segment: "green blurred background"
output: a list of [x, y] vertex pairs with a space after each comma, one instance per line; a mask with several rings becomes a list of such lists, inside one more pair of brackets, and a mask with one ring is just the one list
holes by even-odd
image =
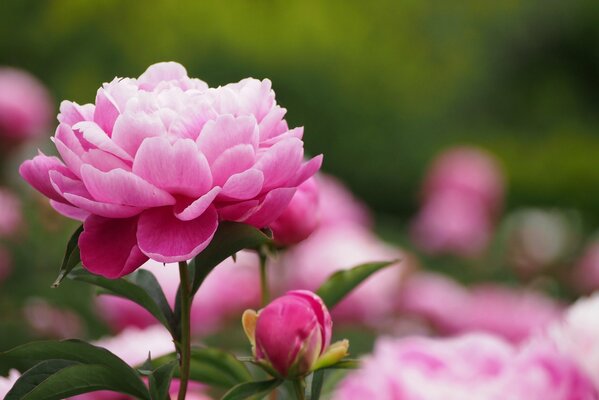
[[[100, 84], [117, 76], [138, 76], [152, 63], [174, 59], [187, 67], [190, 76], [200, 77], [214, 87], [249, 76], [272, 79], [278, 102], [287, 108], [290, 126], [305, 125], [307, 152], [325, 154], [324, 170], [341, 178], [380, 215], [389, 216], [403, 228], [418, 207], [418, 189], [428, 161], [441, 149], [459, 142], [486, 146], [502, 160], [509, 180], [508, 209], [524, 205], [553, 206], [580, 209], [586, 225], [596, 229], [599, 219], [599, 1], [593, 0], [561, 1], [544, 0], [483, 2], [474, 0], [455, 2], [427, 1], [245, 1], [209, 2], [187, 1], [66, 1], [7, 0], [0, 2], [0, 63], [30, 70], [48, 86], [56, 100], [69, 99], [81, 103], [92, 102]], [[93, 318], [88, 303], [75, 301], [89, 289], [69, 282], [69, 289], [56, 291], [49, 288], [67, 238], [76, 225], [37, 211], [28, 211], [28, 237], [14, 247], [17, 269], [1, 290], [12, 294], [0, 297], [3, 321], [0, 325], [0, 347], [7, 348], [26, 339], [15, 305], [33, 292], [87, 315], [87, 326], [96, 336], [105, 330]], [[23, 189], [33, 203], [32, 190]]]

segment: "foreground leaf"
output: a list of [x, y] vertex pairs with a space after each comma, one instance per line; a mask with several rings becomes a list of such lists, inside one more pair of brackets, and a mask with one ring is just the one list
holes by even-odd
[[162, 290], [152, 273], [146, 270], [138, 270], [125, 278], [115, 279], [109, 279], [96, 275], [90, 273], [83, 269], [73, 271], [69, 274], [69, 278], [74, 280], [88, 283], [104, 289], [106, 293], [129, 299], [144, 308], [149, 312], [163, 325], [172, 333], [174, 330], [174, 317]]
[[174, 372], [178, 365], [176, 360], [174, 360], [157, 368], [149, 376], [150, 394], [152, 400], [169, 400], [169, 391], [170, 385]]
[[[41, 384], [36, 386], [35, 393], [39, 390], [39, 396], [50, 396], [48, 397], [31, 397], [37, 399], [51, 399], [64, 397], [52, 397], [52, 390], [62, 391], [69, 389], [62, 386], [61, 379], [66, 379], [78, 384], [77, 390], [93, 391], [108, 388], [112, 390], [130, 394], [145, 399], [149, 399], [148, 391], [136, 372], [117, 356], [105, 349], [79, 340], [67, 340], [63, 341], [45, 341], [28, 343], [0, 354], [0, 359], [4, 362], [15, 364], [26, 362], [33, 363], [41, 361], [43, 362], [34, 366], [30, 375], [26, 372], [23, 376], [33, 376], [47, 374], [48, 378], [43, 381], [44, 384], [51, 383], [51, 385], [38, 389]], [[74, 365], [67, 366], [66, 362], [70, 362]], [[57, 363], [49, 363], [49, 361], [61, 361]], [[33, 395], [33, 389], [27, 396]], [[76, 377], [81, 373], [81, 379]], [[28, 378], [29, 383], [33, 382]]]
[[310, 393], [310, 400], [319, 400], [323, 386], [325, 370], [318, 370], [313, 373], [312, 377]]
[[83, 225], [80, 225], [70, 238], [67, 244], [65, 252], [58, 276], [52, 285], [56, 289], [64, 279], [71, 271], [71, 270], [81, 262], [80, 256], [80, 252], [78, 242], [79, 237], [83, 231]]
[[271, 392], [284, 382], [282, 379], [271, 379], [271, 380], [252, 382], [248, 382], [237, 385], [227, 392], [220, 400], [243, 400], [255, 396], [259, 398], [268, 394]]
[[392, 261], [367, 263], [359, 265], [350, 269], [338, 271], [331, 275], [320, 287], [316, 292], [322, 299], [326, 306], [330, 309], [340, 302], [344, 297], [360, 284], [376, 272], [397, 262], [397, 260]]

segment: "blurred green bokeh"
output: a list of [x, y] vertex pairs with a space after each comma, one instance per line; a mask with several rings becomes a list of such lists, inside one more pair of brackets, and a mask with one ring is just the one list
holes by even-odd
[[28, 68], [49, 86], [57, 99], [91, 102], [100, 83], [118, 76], [138, 76], [151, 62], [176, 59], [187, 67], [190, 75], [200, 77], [213, 86], [251, 76], [272, 79], [279, 102], [288, 108], [290, 125], [305, 125], [308, 151], [325, 154], [325, 169], [341, 177], [377, 211], [406, 217], [415, 210], [418, 185], [427, 161], [441, 148], [454, 143], [473, 143], [488, 147], [503, 160], [510, 182], [509, 204], [555, 205], [581, 208], [593, 222], [599, 221], [599, 167], [599, 4], [596, 0], [479, 2], [474, 0], [458, 2], [406, 1], [349, 2], [335, 1], [230, 1], [226, 2], [166, 1], [6, 1], [0, 4], [0, 63]]

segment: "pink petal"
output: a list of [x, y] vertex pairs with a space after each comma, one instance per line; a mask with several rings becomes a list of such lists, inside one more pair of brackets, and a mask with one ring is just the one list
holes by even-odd
[[228, 149], [239, 144], [249, 144], [256, 148], [258, 144], [258, 128], [255, 118], [246, 116], [234, 117], [231, 115], [220, 115], [217, 119], [206, 122], [197, 140], [199, 148], [203, 152], [210, 163], [214, 162], [218, 156]]
[[260, 141], [260, 148], [266, 148], [270, 147], [275, 144], [288, 138], [293, 137], [301, 140], [303, 137], [304, 129], [303, 127], [300, 127], [289, 130], [282, 131], [285, 133], [280, 134], [269, 139], [265, 141]]
[[50, 200], [50, 205], [60, 214], [69, 218], [83, 222], [86, 218], [90, 216], [90, 213], [86, 211], [70, 205], [52, 200]]
[[115, 122], [119, 114], [119, 110], [115, 100], [112, 97], [108, 91], [103, 88], [100, 88], [97, 93], [93, 120], [103, 132], [106, 132], [109, 136], [112, 132], [112, 130]]
[[232, 147], [226, 150], [220, 155], [216, 159], [212, 164], [211, 168], [215, 185], [221, 186], [233, 175], [249, 169], [254, 165], [255, 159], [255, 150], [251, 145], [241, 144]]
[[249, 201], [239, 202], [229, 205], [220, 204], [217, 207], [220, 219], [228, 221], [240, 221], [245, 216], [252, 210], [260, 204], [259, 200], [247, 200]]
[[311, 159], [303, 164], [298, 170], [290, 185], [291, 186], [298, 186], [316, 174], [322, 165], [323, 159], [323, 154], [316, 156]]
[[135, 156], [139, 147], [144, 140], [148, 138], [165, 135], [166, 133], [163, 123], [157, 115], [151, 114], [138, 113], [134, 114], [130, 113], [126, 113], [119, 116], [116, 121], [113, 130], [112, 139], [116, 144], [127, 152], [130, 156]]
[[296, 191], [296, 188], [277, 188], [268, 193], [260, 205], [250, 212], [250, 216], [244, 218], [243, 222], [261, 228], [265, 227], [278, 218], [287, 207]]
[[183, 221], [187, 221], [192, 220], [198, 217], [206, 211], [206, 210], [212, 203], [221, 190], [221, 187], [215, 187], [207, 193], [191, 203], [180, 211], [175, 206], [175, 216], [179, 219]]
[[210, 242], [218, 225], [218, 218], [214, 207], [210, 207], [199, 217], [190, 221], [181, 221], [175, 217], [171, 207], [148, 209], [140, 215], [137, 236], [139, 246], [143, 253], [156, 261], [165, 262], [175, 262], [189, 260], [203, 250]]
[[132, 272], [148, 260], [148, 257], [141, 253], [137, 244], [136, 234], [137, 230], [137, 218], [118, 219], [106, 218], [92, 215], [84, 221], [84, 230], [79, 239], [82, 263], [90, 272], [112, 279], [119, 278]]
[[256, 169], [250, 169], [232, 176], [226, 181], [220, 196], [234, 199], [245, 200], [250, 199], [258, 195], [262, 189], [264, 180], [264, 177], [262, 172]]
[[134, 173], [157, 187], [172, 193], [182, 194], [191, 197], [196, 197], [204, 194], [212, 187], [212, 177], [208, 163], [204, 155], [200, 153], [195, 142], [190, 139], [178, 139], [172, 145], [166, 137], [157, 137], [144, 140], [139, 148], [133, 166]]
[[130, 165], [125, 162], [121, 159], [113, 155], [102, 150], [96, 149], [91, 149], [82, 155], [81, 159], [85, 163], [89, 164], [102, 171], [107, 172], [114, 169], [122, 169], [127, 171], [131, 171]]
[[31, 160], [27, 160], [20, 166], [19, 171], [20, 175], [34, 188], [47, 197], [58, 202], [65, 202], [65, 200], [54, 188], [50, 180], [49, 172], [55, 170], [59, 171], [69, 177], [76, 178], [57, 157], [49, 157], [40, 152], [40, 154]]
[[287, 110], [276, 105], [263, 119], [259, 125], [259, 134], [261, 143], [266, 140], [271, 138], [276, 135], [280, 134], [282, 132], [277, 132], [277, 129], [287, 111]]
[[303, 142], [295, 138], [289, 138], [275, 144], [260, 155], [255, 167], [264, 173], [264, 190], [287, 184], [290, 179], [296, 174], [301, 165], [303, 157]]
[[156, 207], [175, 204], [175, 199], [168, 193], [158, 188], [132, 173], [121, 169], [117, 169], [107, 172], [103, 172], [90, 165], [84, 165], [81, 169], [82, 178], [86, 188], [95, 200], [102, 202], [140, 207]]
[[93, 122], [84, 121], [76, 124], [73, 128], [81, 131], [84, 139], [102, 150], [112, 154], [126, 161], [132, 161], [133, 159], [129, 154], [114, 142], [100, 126]]
[[79, 122], [84, 121], [89, 121], [93, 120], [93, 116], [95, 108], [94, 104], [88, 104], [80, 105], [74, 102], [68, 101], [62, 101], [60, 105], [60, 113], [58, 114], [58, 118], [59, 122], [67, 124], [71, 126]]
[[174, 62], [162, 62], [151, 65], [137, 80], [140, 88], [141, 89], [149, 91], [153, 90], [160, 82], [164, 81], [179, 80], [187, 77], [187, 71], [181, 64]]

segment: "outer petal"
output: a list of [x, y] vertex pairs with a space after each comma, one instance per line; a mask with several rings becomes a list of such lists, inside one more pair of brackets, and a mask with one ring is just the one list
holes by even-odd
[[261, 203], [257, 200], [254, 199], [240, 202], [236, 202], [232, 204], [227, 204], [227, 203], [218, 205], [217, 210], [218, 208], [219, 217], [221, 220], [232, 221], [239, 221], [243, 219], [249, 212], [257, 207]]
[[243, 219], [243, 222], [261, 228], [268, 226], [271, 222], [278, 218], [290, 202], [297, 188], [279, 188], [273, 190], [267, 194], [261, 204], [251, 211], [248, 216]]
[[140, 215], [137, 236], [139, 246], [143, 253], [156, 261], [165, 262], [175, 262], [189, 260], [203, 250], [210, 242], [218, 226], [218, 217], [214, 207], [210, 207], [199, 217], [190, 221], [182, 221], [176, 218], [171, 207], [164, 207], [147, 210]]
[[332, 335], [332, 326], [333, 324], [331, 316], [326, 306], [318, 295], [308, 290], [296, 290], [292, 291], [288, 291], [286, 295], [296, 296], [305, 300], [312, 308], [318, 320], [318, 322], [321, 328], [322, 335], [322, 339], [321, 343], [323, 344], [321, 353], [329, 346]]
[[244, 171], [250, 168], [254, 165], [256, 156], [254, 148], [250, 145], [246, 144], [240, 144], [226, 150], [220, 155], [216, 159], [212, 164], [211, 168], [214, 180], [214, 184], [221, 186], [233, 175]]
[[100, 88], [97, 93], [93, 121], [105, 132], [110, 135], [112, 131], [115, 122], [119, 114], [118, 106], [115, 101], [105, 88]]
[[119, 278], [132, 272], [148, 260], [148, 257], [141, 253], [137, 245], [136, 233], [137, 229], [137, 218], [119, 219], [110, 219], [92, 215], [84, 221], [84, 230], [79, 239], [82, 263], [90, 272], [112, 279]]
[[220, 195], [232, 199], [245, 200], [253, 198], [259, 194], [263, 186], [264, 178], [263, 173], [256, 169], [249, 169], [245, 171], [231, 176], [226, 182]]
[[183, 208], [179, 211], [178, 203], [175, 207], [175, 214], [177, 218], [183, 221], [189, 221], [194, 219], [198, 217], [205, 212], [207, 208], [211, 205], [216, 197], [222, 189], [219, 187], [215, 187], [207, 193]]
[[80, 105], [74, 102], [68, 101], [62, 101], [60, 105], [60, 113], [58, 114], [58, 118], [59, 122], [67, 124], [71, 126], [79, 122], [87, 120], [88, 121], [92, 121], [95, 108], [94, 104], [88, 104]]
[[316, 174], [320, 168], [322, 164], [323, 160], [323, 154], [316, 156], [311, 159], [303, 164], [299, 169], [291, 182], [291, 186], [298, 186]]
[[278, 142], [261, 154], [255, 166], [264, 173], [264, 189], [266, 190], [287, 184], [290, 179], [294, 177], [301, 165], [303, 157], [303, 142], [296, 138], [288, 138], [288, 139]]
[[123, 149], [130, 155], [134, 157], [139, 147], [144, 140], [151, 137], [161, 136], [166, 134], [164, 126], [162, 122], [158, 116], [153, 114], [137, 113], [133, 114], [128, 112], [119, 116], [116, 121], [113, 130], [112, 138], [114, 142]]
[[76, 124], [73, 128], [81, 131], [84, 139], [98, 148], [114, 155], [126, 161], [132, 161], [133, 159], [129, 154], [114, 142], [100, 126], [93, 122], [84, 121]]
[[181, 194], [194, 198], [202, 195], [209, 191], [212, 185], [212, 175], [206, 158], [199, 151], [195, 142], [189, 139], [180, 139], [171, 144], [166, 137], [157, 137], [145, 140], [140, 146], [134, 161], [133, 168], [134, 173], [157, 187], [169, 192]]
[[137, 80], [140, 88], [144, 90], [151, 91], [160, 83], [164, 81], [176, 81], [187, 77], [187, 71], [181, 64], [174, 62], [162, 62], [151, 65]]
[[83, 222], [86, 218], [90, 216], [90, 213], [86, 211], [70, 205], [65, 203], [58, 202], [50, 199], [50, 205], [60, 214], [69, 218]]
[[65, 199], [54, 188], [50, 180], [49, 172], [55, 170], [59, 171], [66, 176], [73, 178], [76, 178], [57, 157], [49, 157], [40, 152], [40, 154], [31, 160], [27, 160], [20, 166], [19, 171], [20, 175], [33, 187], [48, 198], [60, 202], [65, 202]]
[[197, 140], [198, 146], [212, 165], [216, 158], [226, 150], [240, 144], [247, 144], [252, 145], [255, 149], [258, 145], [258, 127], [256, 121], [253, 116], [246, 116], [234, 117], [231, 115], [222, 115], [215, 120], [206, 122]]
[[121, 169], [117, 169], [107, 172], [103, 172], [89, 165], [84, 165], [81, 170], [83, 182], [91, 195], [96, 201], [139, 207], [156, 207], [175, 204], [175, 199], [168, 193], [158, 188], [132, 173]]

